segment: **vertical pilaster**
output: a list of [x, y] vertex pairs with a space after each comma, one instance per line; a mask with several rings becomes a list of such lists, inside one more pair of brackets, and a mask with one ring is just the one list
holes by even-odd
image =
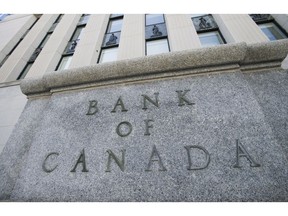
[[168, 36], [170, 48], [171, 51], [179, 51], [189, 49], [201, 48], [201, 44], [198, 36], [190, 16], [186, 14], [180, 14], [176, 15], [168, 14], [169, 15], [165, 15], [166, 24], [168, 33]]
[[95, 65], [100, 54], [101, 47], [103, 39], [107, 26], [109, 19], [109, 15], [107, 14], [98, 14], [96, 15], [90, 15], [88, 22], [86, 26], [83, 31], [81, 38], [78, 45], [77, 46], [75, 51], [70, 65], [69, 68], [73, 68], [91, 65]]
[[10, 19], [6, 21], [2, 21], [0, 24], [0, 33], [1, 37], [0, 44], [0, 62], [4, 59], [19, 41], [24, 34], [36, 20], [36, 17], [33, 15], [11, 15], [11, 19]]
[[128, 59], [140, 57], [145, 56], [145, 15], [143, 14], [138, 15], [132, 14], [125, 14], [124, 16], [123, 23], [121, 31], [121, 35], [118, 53], [118, 60]]
[[[70, 39], [81, 16], [80, 14], [75, 15], [67, 14], [63, 16], [60, 22], [56, 27], [54, 31], [44, 47], [26, 76], [27, 77], [42, 76], [47, 73], [54, 71], [61, 58], [62, 54], [68, 43]], [[59, 16], [54, 14], [55, 19], [54, 20]], [[49, 27], [50, 29], [52, 22]]]
[[248, 14], [213, 14], [213, 16], [219, 27], [219, 28], [227, 43], [245, 42], [249, 44], [254, 43], [263, 42], [267, 42], [268, 40], [264, 33], [261, 30]]
[[12, 81], [16, 80], [19, 75], [29, 59], [47, 32], [54, 21], [56, 16], [48, 14], [50, 15], [42, 15], [39, 20], [28, 33], [23, 40], [10, 56], [0, 70], [0, 82], [5, 82]]

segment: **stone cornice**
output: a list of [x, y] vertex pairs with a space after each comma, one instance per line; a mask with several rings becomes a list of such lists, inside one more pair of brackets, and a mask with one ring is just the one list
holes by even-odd
[[55, 90], [63, 88], [70, 89], [76, 88], [82, 86], [102, 83], [103, 86], [106, 83], [111, 83], [135, 81], [157, 78], [163, 78], [169, 76], [175, 76], [183, 74], [183, 71], [186, 71], [185, 75], [190, 74], [196, 74], [214, 71], [233, 70], [237, 69], [244, 70], [254, 70], [275, 67], [280, 67], [282, 60], [287, 56], [288, 50], [288, 39], [272, 42], [252, 44], [240, 43], [228, 44], [214, 47], [167, 53], [159, 55], [148, 56], [127, 60], [123, 60], [109, 63], [105, 63], [96, 65], [48, 73], [41, 77], [24, 79], [20, 84], [22, 92], [28, 96], [37, 95], [49, 95]]

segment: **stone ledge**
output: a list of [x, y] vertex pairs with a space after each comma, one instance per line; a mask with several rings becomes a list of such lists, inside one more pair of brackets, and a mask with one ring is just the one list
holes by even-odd
[[167, 53], [159, 55], [142, 57], [129, 60], [125, 60], [72, 69], [65, 70], [61, 72], [52, 72], [44, 75], [44, 77], [25, 79], [20, 84], [22, 91], [26, 96], [46, 93], [50, 94], [51, 90], [59, 88], [84, 85], [87, 84], [109, 82], [116, 80], [126, 80], [130, 77], [135, 79], [142, 80], [147, 76], [157, 75], [162, 74], [173, 71], [177, 75], [178, 71], [193, 69], [195, 75], [198, 69], [203, 71], [203, 68], [225, 66], [231, 65], [233, 69], [237, 63], [240, 67], [249, 65], [249, 68], [257, 69], [258, 65], [263, 69], [263, 65], [277, 62], [276, 66], [280, 66], [283, 59], [287, 56], [288, 50], [288, 39], [272, 42], [260, 43], [249, 45], [243, 42], [242, 43], [228, 44], [214, 47], [199, 49]]

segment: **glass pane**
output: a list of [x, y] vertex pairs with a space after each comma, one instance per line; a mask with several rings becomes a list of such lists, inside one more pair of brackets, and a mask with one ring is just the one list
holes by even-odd
[[0, 67], [2, 67], [2, 66], [6, 61], [10, 55], [9, 54], [5, 56], [5, 57], [0, 64]]
[[80, 23], [87, 23], [88, 20], [90, 16], [90, 14], [85, 14], [81, 16], [79, 22]]
[[149, 25], [160, 23], [163, 23], [164, 22], [164, 18], [163, 14], [147, 14], [146, 17], [146, 26]]
[[219, 33], [217, 32], [211, 32], [207, 33], [203, 33], [199, 34], [198, 35], [202, 46], [205, 47], [215, 46], [221, 44], [223, 44], [224, 43]]
[[115, 61], [117, 60], [117, 55], [118, 47], [116, 47], [114, 48], [104, 49], [102, 50], [99, 62], [100, 63]]
[[162, 39], [160, 40], [147, 41], [146, 44], [146, 48], [147, 56], [149, 55], [153, 55], [163, 53], [169, 52], [168, 41], [167, 39]]
[[42, 48], [43, 48], [49, 39], [51, 35], [52, 34], [47, 34], [43, 41], [42, 42], [39, 47]]
[[33, 64], [34, 63], [28, 63], [25, 67], [20, 75], [17, 79], [20, 80], [18, 79], [22, 79], [26, 76]]
[[61, 20], [64, 14], [60, 14], [57, 18], [55, 22], [53, 23], [59, 23]]
[[203, 16], [208, 14], [190, 14], [191, 18], [202, 16]]
[[107, 33], [121, 31], [122, 26], [122, 22], [123, 20], [121, 19], [117, 19], [119, 20], [111, 20], [109, 23], [109, 25]]
[[282, 32], [281, 31], [274, 23], [267, 23], [263, 24], [260, 24], [259, 26], [263, 32], [269, 39], [271, 41], [282, 39], [286, 38], [285, 34]]
[[60, 64], [57, 70], [59, 71], [62, 70], [68, 69], [69, 66], [71, 62], [72, 58], [72, 56], [64, 56], [64, 58], [63, 56]]
[[77, 28], [72, 38], [72, 40], [75, 40], [80, 39], [81, 36], [83, 31], [82, 31], [84, 28], [84, 26], [80, 27], [77, 27]]

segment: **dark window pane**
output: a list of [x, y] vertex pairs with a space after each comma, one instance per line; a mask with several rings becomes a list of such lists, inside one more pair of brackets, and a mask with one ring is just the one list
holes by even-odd
[[114, 32], [121, 31], [122, 25], [123, 20], [122, 19], [118, 19], [116, 20], [111, 20], [109, 23], [107, 34], [108, 33]]
[[22, 79], [24, 79], [27, 74], [32, 66], [34, 64], [32, 63], [28, 63], [23, 70], [17, 79], [17, 80]]
[[269, 39], [271, 41], [282, 39], [286, 38], [285, 34], [282, 32], [281, 31], [274, 23], [267, 23], [263, 24], [259, 24], [259, 26], [263, 32]]
[[83, 32], [84, 26], [80, 26], [82, 27], [77, 27], [77, 28], [72, 38], [72, 40], [75, 40], [80, 39], [82, 32]]
[[43, 48], [49, 39], [51, 35], [52, 34], [47, 34], [42, 42], [39, 47], [42, 48]]
[[163, 23], [164, 22], [164, 18], [163, 14], [147, 14], [146, 17], [146, 25], [150, 25], [159, 23]]

